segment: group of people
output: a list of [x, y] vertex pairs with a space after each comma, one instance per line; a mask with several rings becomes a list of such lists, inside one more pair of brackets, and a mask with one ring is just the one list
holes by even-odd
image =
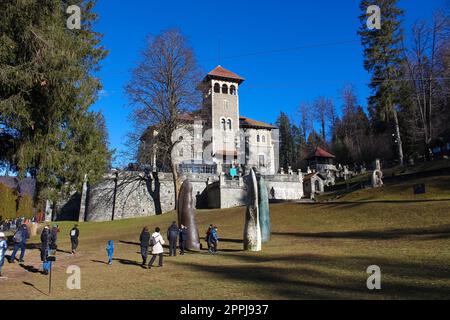
[[[51, 267], [52, 259], [49, 257], [54, 257], [57, 247], [58, 234], [60, 231], [58, 225], [54, 224], [51, 229], [48, 225], [44, 227], [40, 237], [41, 243], [40, 252], [40, 256], [42, 263], [42, 269], [44, 274], [48, 274]], [[30, 237], [30, 233], [26, 224], [22, 224], [17, 230], [12, 237], [14, 244], [12, 253], [9, 259], [9, 263], [15, 263], [17, 253], [20, 249], [19, 263], [24, 263], [27, 242]], [[8, 246], [7, 240], [4, 232], [0, 232], [0, 278], [3, 265], [4, 265], [5, 257]], [[70, 236], [72, 251], [71, 250], [72, 255], [75, 255], [78, 245], [79, 230], [76, 224], [70, 231]]]
[[2, 218], [0, 218], [0, 229], [2, 232], [6, 232], [11, 230], [15, 230], [27, 222], [27, 219], [24, 217], [17, 217], [19, 218], [12, 219], [8, 219], [2, 220]]
[[[157, 226], [151, 235], [148, 227], [144, 227], [139, 238], [140, 242], [142, 261], [142, 267], [151, 269], [157, 258], [159, 257], [158, 266], [163, 268], [163, 260], [165, 240], [161, 234], [161, 229]], [[43, 230], [40, 237], [41, 242], [40, 253], [42, 264], [43, 273], [48, 274], [52, 266], [57, 248], [58, 233], [60, 232], [58, 225], [54, 224], [51, 229], [47, 224]], [[186, 243], [188, 235], [188, 228], [182, 224], [179, 228], [174, 220], [167, 230], [167, 237], [169, 244], [169, 256], [177, 256], [177, 242], [180, 250], [180, 255], [184, 255], [186, 251]], [[14, 263], [16, 258], [17, 252], [21, 250], [19, 262], [23, 264], [25, 256], [26, 244], [30, 236], [27, 225], [22, 224], [15, 233], [13, 237], [14, 247], [12, 254], [9, 260], [10, 263]], [[213, 254], [217, 253], [218, 237], [218, 227], [211, 224], [207, 230], [205, 240], [208, 245], [208, 253]], [[80, 233], [77, 224], [70, 230], [71, 250], [71, 254], [75, 256], [78, 246], [78, 241]], [[4, 233], [0, 231], [0, 277], [5, 258], [5, 254], [8, 247], [7, 241]], [[106, 250], [108, 257], [108, 264], [112, 265], [114, 252], [114, 241], [109, 239]], [[147, 265], [148, 254], [150, 247], [152, 257]]]

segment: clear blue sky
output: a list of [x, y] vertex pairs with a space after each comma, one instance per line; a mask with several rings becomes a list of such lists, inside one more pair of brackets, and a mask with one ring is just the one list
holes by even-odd
[[[157, 34], [169, 28], [177, 27], [187, 36], [197, 56], [200, 65], [206, 73], [218, 64], [219, 41], [221, 45], [221, 65], [247, 79], [240, 89], [240, 110], [243, 115], [273, 124], [281, 110], [294, 118], [300, 101], [310, 101], [321, 94], [333, 98], [337, 106], [341, 106], [340, 91], [347, 82], [353, 84], [357, 90], [360, 104], [365, 106], [369, 91], [367, 87], [369, 77], [363, 68], [362, 49], [356, 32], [359, 26], [359, 0], [330, 0], [314, 1], [304, 0], [276, 1], [272, 0], [212, 1], [197, 0], [193, 1], [117, 0], [99, 0], [95, 11], [101, 16], [95, 30], [104, 34], [103, 44], [111, 53], [102, 63], [101, 77], [104, 89], [98, 102], [93, 106], [93, 110], [101, 110], [105, 116], [109, 133], [110, 147], [122, 150], [126, 134], [132, 128], [127, 118], [130, 112], [124, 92], [124, 86], [129, 79], [130, 71], [137, 63], [147, 34]], [[441, 7], [446, 0], [400, 0], [399, 4], [405, 11], [405, 29], [418, 19], [430, 19], [434, 10]], [[296, 47], [306, 47], [300, 50], [282, 50]], [[320, 46], [332, 43], [337, 45]]]

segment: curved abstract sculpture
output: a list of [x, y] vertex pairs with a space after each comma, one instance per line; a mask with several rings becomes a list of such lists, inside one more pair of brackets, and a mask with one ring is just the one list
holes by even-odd
[[271, 230], [270, 217], [269, 198], [267, 188], [262, 176], [258, 182], [259, 215], [259, 219], [261, 231], [261, 242], [264, 243], [270, 241]]
[[258, 185], [255, 173], [253, 169], [251, 169], [248, 181], [248, 202], [245, 219], [244, 236], [244, 250], [253, 251], [261, 251], [261, 231], [259, 219], [258, 191]]
[[194, 203], [192, 195], [192, 190], [193, 188], [191, 183], [189, 180], [185, 180], [182, 185], [179, 193], [178, 206], [178, 222], [179, 226], [183, 225], [187, 227], [187, 233], [186, 248], [193, 251], [201, 249], [200, 245], [199, 234], [195, 217], [195, 212]]
[[375, 188], [381, 187], [383, 186], [383, 182], [382, 180], [383, 176], [383, 172], [381, 170], [381, 164], [379, 159], [376, 159], [375, 164], [375, 169], [372, 174], [372, 187]]

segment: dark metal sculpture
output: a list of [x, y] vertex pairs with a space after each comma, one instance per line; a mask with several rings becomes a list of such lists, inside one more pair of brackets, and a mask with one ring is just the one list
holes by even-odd
[[187, 227], [187, 233], [186, 248], [193, 251], [201, 249], [200, 245], [199, 234], [195, 217], [195, 208], [192, 193], [193, 186], [189, 180], [185, 180], [182, 185], [179, 193], [178, 206], [178, 222], [179, 226], [183, 225]]

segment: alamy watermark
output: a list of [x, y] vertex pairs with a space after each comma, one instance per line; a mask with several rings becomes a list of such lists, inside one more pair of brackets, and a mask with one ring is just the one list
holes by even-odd
[[79, 266], [73, 265], [69, 265], [65, 273], [70, 275], [67, 279], [66, 283], [66, 287], [70, 290], [80, 290], [81, 288], [81, 270]]
[[379, 6], [377, 5], [371, 5], [367, 8], [366, 12], [368, 16], [367, 23], [366, 23], [369, 30], [380, 30], [381, 28], [381, 10]]
[[366, 272], [370, 275], [367, 280], [367, 288], [370, 290], [381, 290], [381, 270], [379, 266], [375, 265], [372, 265], [367, 268]]
[[67, 8], [66, 13], [70, 15], [68, 19], [67, 20], [66, 25], [69, 30], [75, 30], [73, 29], [80, 30], [81, 28], [81, 8], [76, 5], [72, 5]]

